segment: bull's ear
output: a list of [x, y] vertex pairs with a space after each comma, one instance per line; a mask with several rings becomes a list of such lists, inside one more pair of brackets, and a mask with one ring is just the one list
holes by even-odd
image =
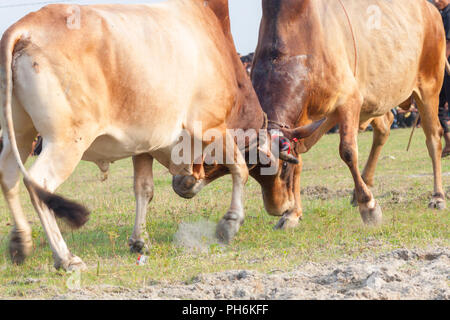
[[281, 129], [282, 133], [283, 132], [284, 136], [291, 140], [296, 139], [300, 140], [306, 138], [310, 136], [325, 122], [326, 118], [323, 119], [315, 122], [305, 126], [300, 127], [293, 129]]

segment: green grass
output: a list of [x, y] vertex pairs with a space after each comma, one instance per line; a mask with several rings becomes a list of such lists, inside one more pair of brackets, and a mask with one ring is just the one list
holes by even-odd
[[[64, 223], [60, 224], [65, 239], [71, 251], [82, 258], [88, 266], [88, 271], [82, 274], [81, 287], [88, 288], [101, 284], [118, 285], [135, 289], [152, 281], [189, 281], [199, 274], [234, 269], [251, 269], [266, 272], [277, 270], [289, 271], [305, 261], [322, 261], [382, 252], [401, 247], [425, 247], [431, 245], [449, 246], [449, 210], [439, 212], [428, 210], [427, 205], [433, 186], [431, 161], [426, 150], [422, 129], [416, 133], [409, 154], [405, 150], [411, 130], [397, 130], [392, 133], [379, 162], [374, 193], [383, 208], [384, 222], [381, 228], [369, 229], [363, 226], [358, 210], [349, 204], [350, 194], [341, 191], [353, 189], [353, 181], [349, 171], [338, 155], [339, 135], [325, 136], [304, 158], [304, 171], [302, 177], [302, 190], [318, 186], [329, 188], [330, 192], [324, 200], [307, 191], [303, 196], [304, 219], [294, 231], [272, 231], [279, 218], [269, 216], [264, 209], [258, 184], [253, 179], [247, 184], [245, 196], [246, 221], [232, 244], [226, 247], [211, 246], [208, 252], [192, 252], [174, 245], [173, 238], [180, 222], [206, 219], [217, 222], [227, 210], [231, 199], [231, 176], [222, 178], [206, 188], [193, 200], [182, 200], [171, 189], [171, 177], [161, 165], [155, 165], [155, 195], [147, 215], [147, 228], [152, 245], [146, 266], [136, 266], [137, 255], [129, 253], [127, 244], [134, 222], [133, 172], [130, 158], [112, 165], [109, 181], [99, 182], [100, 171], [91, 163], [82, 162], [69, 180], [57, 192], [86, 205], [92, 210], [91, 219], [83, 229], [72, 232]], [[31, 204], [23, 186], [21, 192], [22, 203], [33, 228], [34, 252], [23, 266], [15, 266], [10, 262], [7, 249], [12, 221], [4, 201], [0, 199], [0, 298], [47, 298], [67, 291], [68, 274], [54, 270], [51, 251], [48, 245], [39, 220]], [[372, 133], [360, 134], [360, 166], [362, 167], [370, 149]], [[443, 161], [444, 187], [448, 193], [450, 189], [450, 159]], [[332, 196], [337, 190], [339, 195]]]

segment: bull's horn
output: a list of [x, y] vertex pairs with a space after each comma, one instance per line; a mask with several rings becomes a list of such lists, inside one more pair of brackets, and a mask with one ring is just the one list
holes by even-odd
[[294, 156], [285, 151], [281, 152], [280, 151], [279, 157], [280, 159], [289, 163], [296, 164], [296, 165], [299, 164], [299, 160]]
[[281, 130], [286, 137], [291, 140], [296, 139], [302, 139], [306, 138], [310, 136], [325, 122], [326, 118], [323, 119], [315, 122], [311, 124], [293, 129], [281, 129]]
[[258, 149], [262, 154], [266, 155], [268, 159], [269, 159], [271, 163], [276, 163], [277, 161], [277, 160], [273, 154], [270, 150], [264, 149], [262, 147], [258, 147]]

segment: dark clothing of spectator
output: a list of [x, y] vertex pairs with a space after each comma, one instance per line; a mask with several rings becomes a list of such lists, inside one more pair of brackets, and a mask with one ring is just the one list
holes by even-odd
[[449, 4], [446, 8], [441, 11], [441, 15], [443, 20], [445, 31], [447, 41], [449, 41], [450, 39], [450, 6]]
[[444, 82], [443, 87], [440, 94], [439, 101], [439, 119], [443, 129], [444, 129], [444, 133], [448, 133], [449, 129], [447, 123], [447, 116], [445, 108], [445, 104], [450, 101], [450, 76], [446, 73], [444, 77]]
[[32, 155], [35, 156], [39, 156], [42, 150], [42, 143], [43, 141], [42, 136], [38, 135], [34, 142], [34, 148], [32, 152]]
[[399, 114], [398, 116], [397, 123], [399, 128], [408, 128], [412, 127], [415, 123], [418, 116], [416, 113], [411, 112], [410, 111], [409, 116], [407, 116], [404, 114]]
[[[445, 110], [445, 104], [450, 101], [450, 76], [445, 71], [444, 82], [443, 87], [440, 94], [439, 103], [439, 119], [443, 129], [445, 134], [449, 132], [449, 130], [446, 119], [447, 117]], [[450, 41], [450, 4], [446, 8], [441, 11], [441, 13], [444, 25], [446, 37], [447, 41]]]

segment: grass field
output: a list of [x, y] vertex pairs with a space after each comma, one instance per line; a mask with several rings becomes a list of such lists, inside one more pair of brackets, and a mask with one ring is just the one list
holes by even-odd
[[[363, 226], [358, 210], [350, 205], [350, 193], [354, 184], [349, 171], [338, 155], [339, 135], [325, 136], [304, 158], [304, 169], [302, 180], [304, 219], [294, 231], [272, 231], [279, 218], [269, 216], [264, 210], [259, 187], [255, 181], [250, 179], [245, 192], [246, 221], [232, 244], [226, 247], [211, 244], [206, 251], [193, 251], [176, 245], [173, 240], [180, 223], [207, 220], [216, 223], [228, 209], [231, 197], [231, 177], [227, 176], [207, 187], [194, 200], [182, 200], [171, 189], [171, 177], [161, 165], [155, 166], [155, 196], [149, 208], [147, 229], [152, 242], [147, 265], [136, 266], [137, 255], [130, 253], [127, 244], [133, 226], [135, 210], [131, 158], [111, 165], [110, 179], [103, 183], [99, 180], [100, 172], [94, 164], [82, 162], [70, 179], [59, 189], [59, 193], [84, 204], [93, 211], [90, 220], [82, 230], [72, 231], [60, 222], [65, 239], [71, 251], [82, 258], [89, 269], [81, 275], [81, 287], [106, 283], [136, 289], [152, 281], [189, 281], [199, 274], [234, 269], [250, 269], [269, 273], [278, 270], [288, 271], [306, 261], [324, 261], [370, 253], [378, 253], [401, 247], [425, 247], [431, 245], [450, 246], [449, 232], [450, 210], [434, 211], [426, 209], [433, 185], [431, 161], [427, 153], [422, 129], [415, 134], [410, 153], [405, 152], [410, 130], [397, 130], [392, 133], [379, 162], [374, 193], [383, 208], [384, 222], [380, 228], [370, 229]], [[21, 200], [33, 229], [34, 252], [23, 266], [14, 266], [8, 258], [8, 245], [11, 220], [4, 200], [0, 199], [0, 298], [50, 297], [66, 292], [70, 274], [54, 270], [52, 256], [39, 220], [30, 203], [28, 195], [22, 187]], [[362, 133], [359, 139], [361, 168], [368, 155], [372, 138], [372, 133]], [[450, 190], [450, 158], [443, 161], [443, 182], [448, 197]]]

